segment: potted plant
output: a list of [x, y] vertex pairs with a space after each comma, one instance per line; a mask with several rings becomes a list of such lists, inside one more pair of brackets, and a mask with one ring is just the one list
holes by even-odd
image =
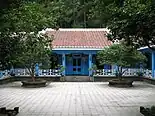
[[140, 108], [140, 112], [145, 116], [155, 116], [155, 106], [153, 106], [150, 108], [145, 108], [141, 106]]
[[94, 63], [91, 68], [87, 69], [90, 71], [92, 71], [91, 75], [92, 77], [95, 73], [97, 69], [97, 67]]
[[65, 67], [61, 65], [58, 65], [59, 72], [61, 75], [60, 81], [65, 81], [65, 80], [63, 73], [64, 69], [65, 71]]
[[61, 73], [65, 70], [65, 67], [61, 65], [56, 66], [58, 67], [59, 73], [62, 75], [60, 76], [65, 76]]
[[51, 40], [53, 39], [48, 37], [48, 36], [36, 33], [22, 33], [21, 45], [23, 46], [22, 49], [23, 52], [18, 56], [18, 62], [24, 66], [28, 71], [29, 74], [32, 79], [33, 80], [26, 80], [22, 81], [23, 86], [27, 87], [31, 87], [46, 86], [46, 81], [44, 80], [40, 80], [35, 78], [35, 67], [37, 63], [40, 64], [42, 64], [42, 67], [45, 64], [50, 64], [49, 61], [50, 63], [51, 46]]
[[123, 67], [128, 67], [135, 65], [135, 64], [144, 62], [146, 59], [146, 57], [140, 52], [135, 49], [131, 46], [126, 46], [122, 44], [115, 44], [111, 46], [106, 48], [98, 53], [97, 58], [99, 61], [99, 62], [101, 65], [106, 64], [113, 65], [117, 65], [117, 70], [115, 76], [118, 78], [116, 79], [109, 80], [109, 85], [113, 85], [128, 86], [132, 86], [132, 82], [134, 81], [126, 80], [122, 78], [124, 73], [129, 69], [127, 68], [125, 69], [127, 70], [122, 70]]

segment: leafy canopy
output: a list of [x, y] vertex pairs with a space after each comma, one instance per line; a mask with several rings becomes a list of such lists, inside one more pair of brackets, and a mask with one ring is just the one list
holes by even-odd
[[3, 32], [9, 31], [14, 32], [37, 32], [43, 30], [41, 29], [49, 28], [53, 28], [55, 26], [56, 16], [55, 17], [53, 11], [52, 13], [49, 7], [45, 7], [45, 5], [44, 4], [40, 4], [36, 2], [23, 2], [22, 5], [17, 8], [13, 8], [10, 10], [5, 10], [5, 11], [1, 18], [1, 23], [3, 23], [0, 31]]
[[109, 7], [109, 12], [112, 14], [107, 25], [108, 27], [111, 31], [112, 32], [110, 37], [111, 37], [112, 41], [113, 39], [117, 39], [121, 40], [124, 39], [128, 45], [134, 45], [135, 47], [146, 46], [150, 46], [155, 44], [155, 21], [155, 2], [154, 2], [151, 0], [124, 0], [124, 3], [122, 7], [117, 7], [113, 5], [110, 9]]
[[134, 66], [134, 65], [139, 63], [143, 63], [144, 60], [146, 60], [146, 57], [140, 52], [135, 49], [134, 49], [130, 46], [125, 46], [121, 44], [115, 44], [109, 47], [107, 47], [101, 51], [97, 54], [97, 59], [98, 59], [100, 64], [102, 65], [104, 64], [117, 65], [119, 67], [129, 67]]
[[24, 66], [24, 67], [28, 69], [31, 76], [33, 77], [34, 75], [34, 71], [36, 63], [41, 64], [42, 62], [42, 65], [48, 65], [50, 61], [51, 48], [51, 44], [52, 40], [48, 36], [36, 33], [22, 33], [21, 46], [22, 44], [22, 51], [18, 56], [18, 62]]

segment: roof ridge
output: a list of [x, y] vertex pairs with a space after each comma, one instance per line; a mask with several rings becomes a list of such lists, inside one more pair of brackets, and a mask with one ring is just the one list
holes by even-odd
[[[106, 28], [59, 28], [59, 31], [105, 31], [109, 33], [110, 30]], [[56, 31], [56, 30], [51, 28], [47, 28], [43, 31]]]

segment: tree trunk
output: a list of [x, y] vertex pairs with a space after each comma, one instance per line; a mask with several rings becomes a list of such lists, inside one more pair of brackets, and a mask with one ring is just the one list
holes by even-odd
[[122, 80], [122, 67], [120, 65], [118, 68], [118, 72], [117, 77], [119, 80]]
[[32, 69], [31, 78], [32, 76], [32, 81], [35, 82], [35, 80], [34, 69]]
[[120, 67], [119, 78], [121, 81], [122, 79], [122, 67]]

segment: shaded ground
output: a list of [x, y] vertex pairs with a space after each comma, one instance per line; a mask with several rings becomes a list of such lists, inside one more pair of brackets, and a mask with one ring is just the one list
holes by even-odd
[[155, 86], [148, 84], [144, 82], [134, 82], [134, 87], [128, 88], [121, 88], [109, 87], [107, 82], [58, 82], [50, 83], [49, 86], [42, 88], [24, 88], [20, 87], [21, 83], [19, 82], [15, 82], [3, 85], [0, 85], [0, 106], [9, 108], [20, 107], [20, 112], [17, 116], [142, 116], [139, 112], [139, 106], [146, 106], [150, 107], [151, 105], [155, 105]]

